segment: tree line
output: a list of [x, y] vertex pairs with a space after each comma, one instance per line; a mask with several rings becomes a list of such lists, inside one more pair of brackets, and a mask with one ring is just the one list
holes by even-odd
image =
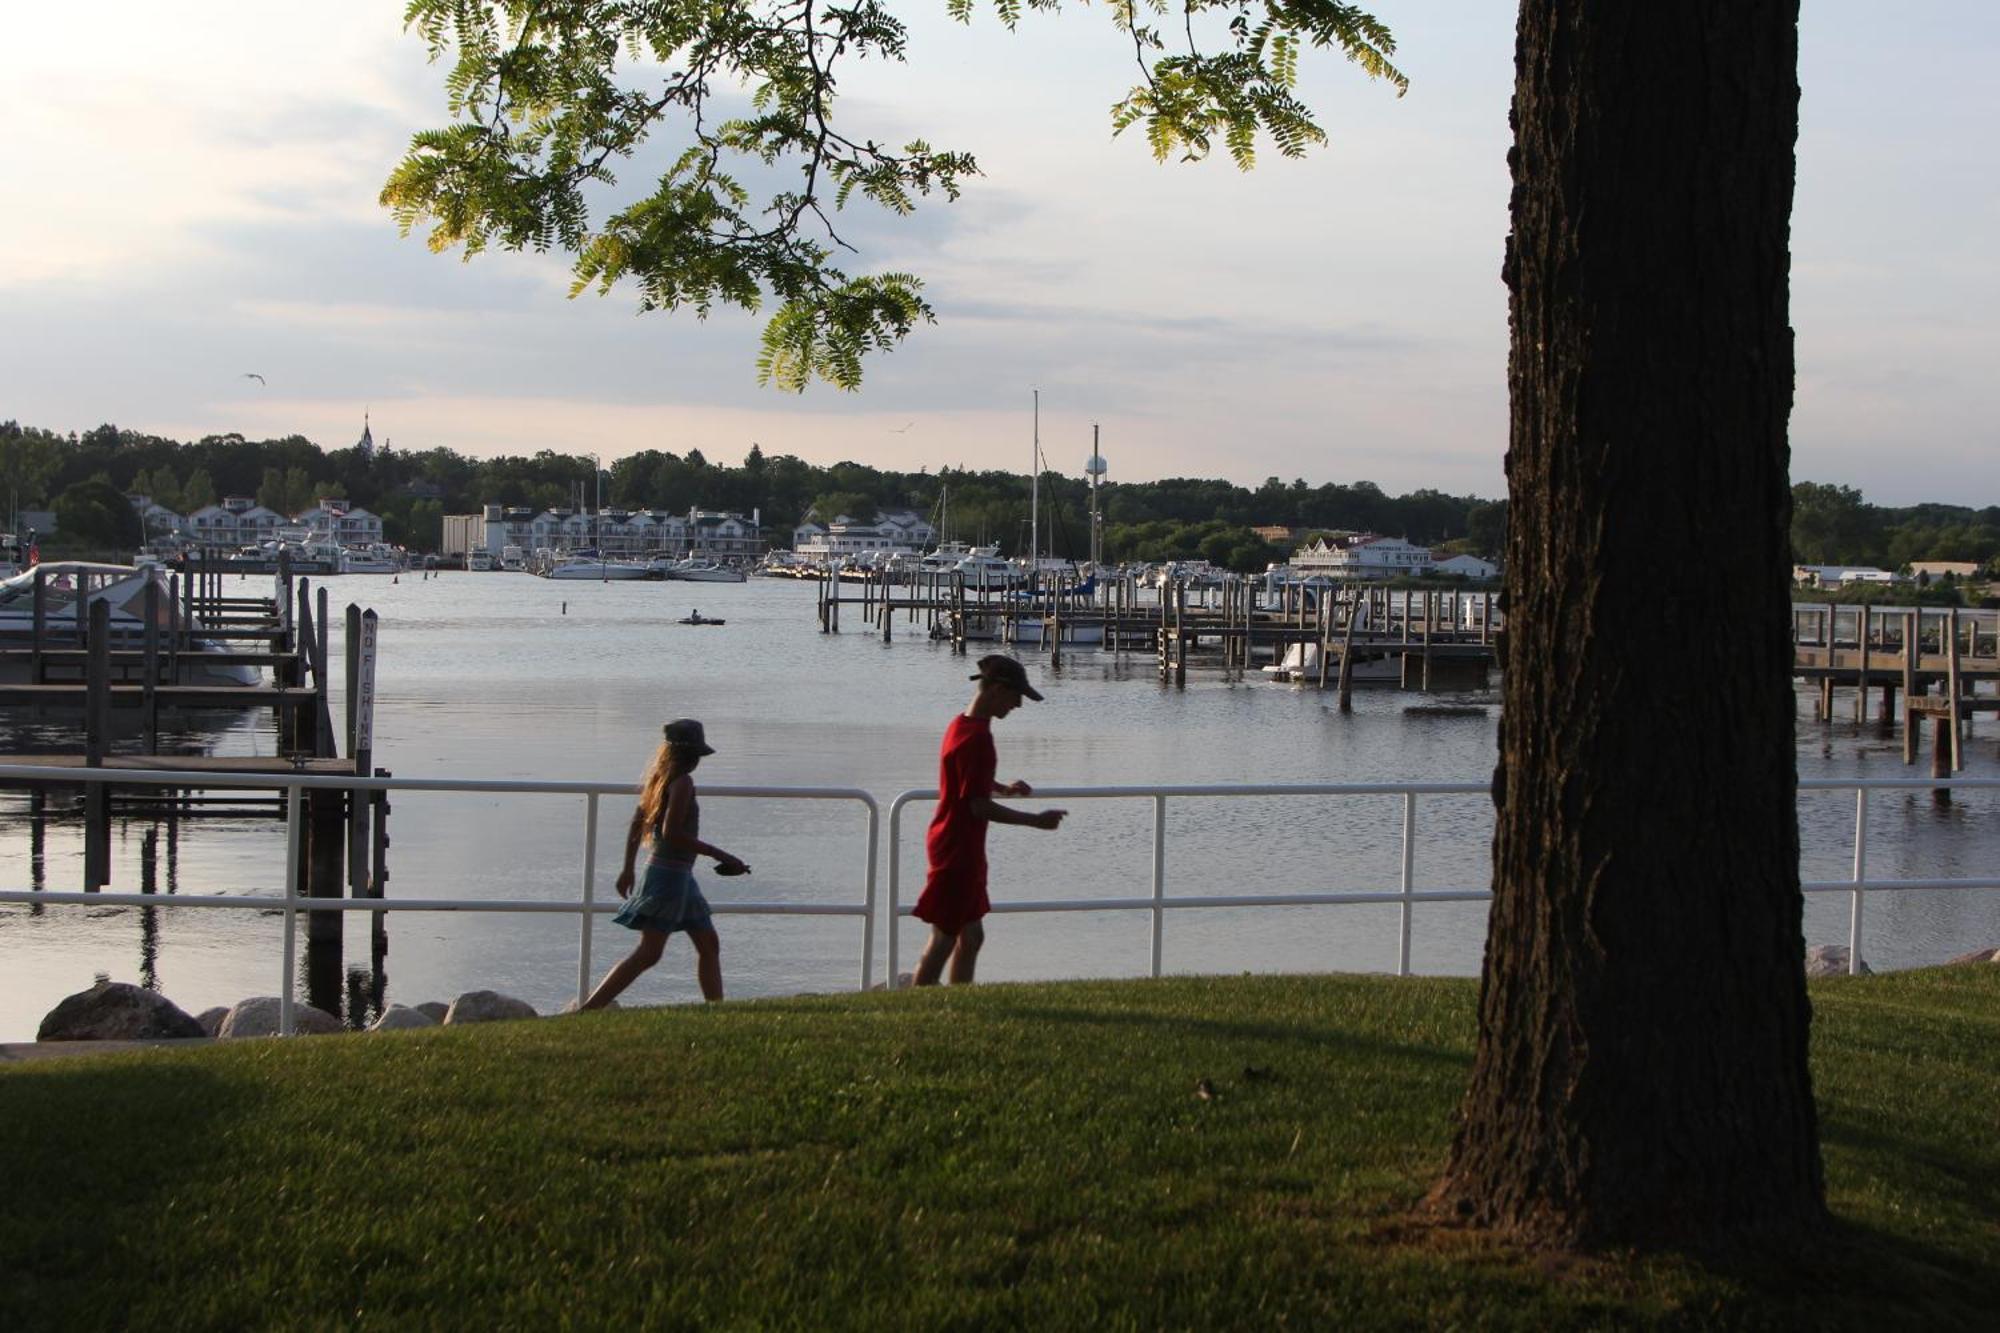
[[2000, 576], [2000, 504], [1978, 508], [1929, 502], [1900, 508], [1869, 505], [1856, 487], [1800, 481], [1792, 486], [1791, 544], [1795, 562], [1819, 565], [1872, 566], [1896, 571], [1919, 561], [1976, 561], [1988, 576]]
[[[142, 540], [137, 517], [122, 497], [142, 494], [183, 516], [229, 496], [246, 496], [282, 514], [299, 513], [323, 497], [338, 497], [381, 516], [386, 539], [421, 550], [438, 547], [444, 513], [469, 513], [488, 503], [539, 510], [580, 505], [684, 513], [691, 507], [755, 513], [779, 545], [806, 518], [871, 520], [879, 511], [909, 510], [929, 519], [945, 538], [1024, 554], [1030, 541], [1030, 479], [1005, 471], [898, 472], [849, 461], [822, 466], [752, 446], [739, 465], [711, 462], [700, 449], [635, 451], [600, 471], [592, 457], [542, 449], [532, 455], [473, 459], [449, 449], [323, 448], [300, 435], [254, 441], [229, 433], [183, 442], [109, 425], [67, 435], [8, 421], [0, 422], [0, 494], [11, 509], [54, 509], [63, 538], [102, 547], [135, 546]], [[1313, 485], [1271, 477], [1253, 489], [1215, 478], [1101, 483], [1098, 498], [1104, 557], [1109, 560], [1205, 560], [1249, 572], [1283, 556], [1289, 543], [1268, 541], [1252, 529], [1284, 527], [1306, 540], [1315, 532], [1370, 531], [1442, 548], [1493, 556], [1504, 541], [1506, 503], [1424, 489], [1393, 497], [1370, 481]], [[1087, 481], [1046, 472], [1040, 479], [1039, 535], [1045, 552], [1080, 559], [1090, 552], [1090, 499]]]

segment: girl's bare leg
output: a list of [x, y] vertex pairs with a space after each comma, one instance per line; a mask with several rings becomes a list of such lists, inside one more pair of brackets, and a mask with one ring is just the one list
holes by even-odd
[[640, 932], [640, 940], [631, 953], [612, 968], [582, 1006], [584, 1010], [600, 1009], [614, 999], [636, 978], [658, 962], [668, 937], [665, 932], [645, 929]]
[[977, 958], [984, 939], [983, 924], [978, 921], [971, 921], [962, 928], [950, 956], [950, 980], [953, 985], [973, 984]]
[[724, 998], [720, 959], [719, 935], [712, 927], [689, 931], [689, 938], [697, 953], [697, 979], [705, 1000], [709, 1002], [718, 1002]]
[[917, 986], [937, 985], [946, 963], [952, 956], [958, 937], [934, 925], [913, 977], [913, 984]]

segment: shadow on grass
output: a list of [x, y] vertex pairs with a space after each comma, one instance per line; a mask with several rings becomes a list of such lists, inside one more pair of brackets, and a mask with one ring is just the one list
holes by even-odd
[[174, 1264], [174, 1233], [196, 1220], [172, 1217], [177, 1184], [216, 1156], [228, 1127], [255, 1113], [264, 1097], [248, 1079], [227, 1077], [200, 1062], [140, 1056], [79, 1063], [57, 1062], [0, 1075], [0, 1266], [9, 1276], [0, 1286], [0, 1325], [14, 1330], [44, 1327], [109, 1327], [125, 1323], [127, 1312], [98, 1307], [106, 1292], [105, 1272], [162, 1275]]
[[1293, 1023], [1212, 1019], [1172, 1012], [1067, 1008], [1032, 1005], [1011, 1005], [1006, 1011], [1006, 1018], [1100, 1028], [1131, 1026], [1228, 1040], [1308, 1047], [1323, 1053], [1330, 1046], [1355, 1057], [1412, 1059], [1433, 1065], [1469, 1071], [1473, 1059], [1470, 1051], [1384, 1039], [1310, 1022]]

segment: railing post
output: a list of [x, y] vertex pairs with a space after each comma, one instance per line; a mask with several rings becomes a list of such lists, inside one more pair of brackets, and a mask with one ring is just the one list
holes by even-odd
[[599, 793], [591, 792], [586, 795], [586, 825], [581, 888], [581, 911], [578, 986], [576, 1002], [579, 1012], [589, 996], [591, 968], [595, 863], [599, 805]]
[[888, 897], [886, 915], [887, 927], [885, 951], [886, 967], [886, 989], [893, 990], [897, 988], [899, 955], [898, 942], [899, 914], [900, 823], [904, 803], [899, 796], [891, 806], [887, 863], [888, 869]]
[[1849, 949], [1849, 975], [1859, 975], [1862, 963], [1861, 952], [1866, 852], [1867, 787], [1857, 787], [1856, 814], [1853, 860], [1853, 881]]
[[282, 979], [279, 991], [280, 1005], [280, 1036], [292, 1036], [295, 1030], [293, 989], [296, 961], [297, 913], [302, 851], [303, 788], [296, 784], [287, 786], [286, 855], [286, 872], [283, 917]]
[[1400, 920], [1397, 976], [1409, 976], [1412, 926], [1413, 890], [1413, 876], [1415, 837], [1416, 793], [1405, 791], [1404, 798], [1400, 884], [1401, 902], [1399, 906]]
[[1165, 816], [1166, 797], [1155, 793], [1152, 871], [1152, 893], [1151, 976], [1157, 979], [1162, 973], [1164, 910]]
[[[864, 930], [860, 982], [860, 989], [865, 992], [872, 982], [873, 948], [877, 914], [876, 910], [877, 892], [876, 869], [879, 841], [879, 809], [871, 798], [865, 805], [867, 820], [867, 840], [864, 885]], [[893, 973], [889, 978], [889, 989], [893, 989], [895, 979]]]

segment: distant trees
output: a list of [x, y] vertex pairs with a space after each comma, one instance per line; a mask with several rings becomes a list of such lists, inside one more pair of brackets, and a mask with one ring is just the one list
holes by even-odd
[[140, 520], [122, 492], [107, 480], [94, 478], [68, 487], [57, 496], [54, 506], [58, 534], [66, 547], [82, 546], [122, 551], [136, 548], [143, 541]]

